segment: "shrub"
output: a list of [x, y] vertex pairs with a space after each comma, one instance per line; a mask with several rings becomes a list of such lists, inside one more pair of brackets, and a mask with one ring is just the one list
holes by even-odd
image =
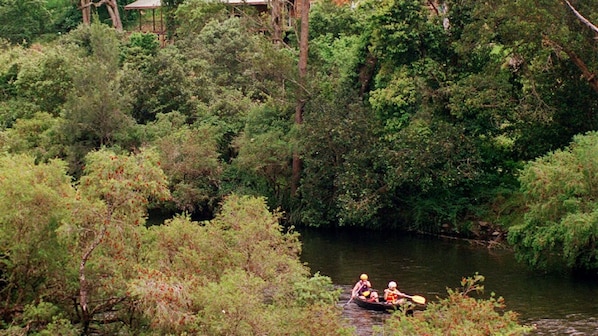
[[412, 318], [401, 312], [395, 312], [392, 318], [387, 319], [384, 326], [375, 328], [376, 335], [466, 335], [470, 336], [495, 335], [523, 335], [534, 328], [520, 325], [517, 320], [517, 313], [510, 311], [504, 311], [505, 306], [503, 297], [495, 298], [494, 292], [489, 299], [478, 299], [468, 296], [472, 292], [482, 293], [484, 288], [481, 284], [484, 280], [483, 276], [476, 273], [473, 277], [463, 278], [461, 282], [462, 289], [447, 289], [448, 297], [429, 303], [426, 310], [420, 314], [415, 314]]

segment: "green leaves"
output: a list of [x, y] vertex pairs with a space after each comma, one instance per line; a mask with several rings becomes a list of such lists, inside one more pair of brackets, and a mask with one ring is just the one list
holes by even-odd
[[232, 195], [224, 200], [219, 214], [213, 220], [201, 223], [193, 222], [187, 217], [180, 216], [168, 221], [163, 225], [150, 227], [143, 247], [142, 262], [138, 267], [138, 277], [129, 282], [128, 289], [135, 299], [155, 333], [178, 333], [191, 332], [209, 335], [246, 335], [265, 334], [269, 335], [308, 334], [339, 335], [343, 333], [335, 307], [338, 297], [338, 291], [333, 290], [330, 279], [318, 274], [310, 278], [307, 268], [299, 261], [300, 244], [297, 233], [287, 232], [279, 225], [280, 213], [268, 211], [264, 198]]
[[168, 177], [174, 204], [177, 209], [192, 212], [198, 212], [211, 209], [215, 205], [223, 169], [223, 165], [218, 158], [217, 144], [219, 139], [216, 128], [208, 125], [190, 128], [183, 127], [156, 141], [161, 159], [161, 166]]
[[[488, 299], [470, 297], [462, 294], [483, 288], [481, 284], [484, 280], [483, 276], [476, 273], [473, 277], [464, 278], [461, 282], [464, 291], [447, 289], [448, 296], [436, 302], [430, 302], [420, 316], [411, 318], [405, 317], [387, 319], [382, 328], [374, 328], [379, 332], [374, 335], [448, 335], [446, 334], [479, 336], [488, 335], [525, 335], [535, 329], [531, 326], [521, 325], [518, 321], [518, 314], [512, 311], [504, 311], [506, 306], [502, 297], [495, 298], [493, 293]], [[500, 308], [503, 312], [496, 311]], [[404, 314], [399, 312], [394, 315]]]
[[385, 124], [385, 133], [392, 137], [408, 124], [411, 118], [415, 113], [420, 102], [421, 98], [418, 92], [415, 81], [406, 67], [395, 68], [392, 74], [386, 75], [380, 72], [376, 79], [378, 88], [370, 92], [369, 102], [381, 121]]
[[519, 258], [538, 268], [575, 268], [592, 270], [598, 268], [598, 254], [595, 248], [595, 242], [598, 237], [596, 198], [598, 192], [597, 185], [598, 167], [596, 163], [598, 159], [598, 134], [592, 133], [576, 136], [568, 148], [551, 153], [528, 164], [522, 172], [520, 179], [523, 191], [527, 197], [529, 210], [526, 215], [525, 222], [512, 228], [509, 233], [509, 240], [515, 247]]
[[57, 239], [56, 231], [61, 222], [70, 220], [69, 203], [75, 194], [70, 179], [65, 173], [65, 163], [58, 161], [52, 161], [46, 164], [35, 165], [33, 158], [25, 155], [5, 155], [0, 156], [0, 271], [6, 284], [0, 291], [0, 298], [9, 305], [20, 305], [44, 297], [55, 297], [65, 294], [64, 290], [69, 289], [70, 281], [68, 277], [73, 270], [67, 264], [68, 257], [64, 246]]
[[14, 43], [29, 44], [42, 33], [46, 31], [48, 23], [50, 20], [50, 13], [45, 6], [45, 1], [37, 0], [5, 0], [0, 3], [0, 36]]

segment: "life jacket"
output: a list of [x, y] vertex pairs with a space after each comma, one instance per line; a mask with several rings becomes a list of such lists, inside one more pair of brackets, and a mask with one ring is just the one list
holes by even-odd
[[363, 281], [362, 279], [361, 283], [361, 287], [357, 290], [357, 294], [367, 297], [370, 296], [371, 290], [370, 292], [370, 288], [368, 285], [367, 281]]
[[389, 303], [393, 303], [400, 298], [398, 293], [393, 291], [388, 291], [386, 295], [386, 301]]
[[[366, 291], [369, 296], [369, 294], [370, 290], [368, 284], [367, 286], [367, 281], [362, 281], [362, 282], [361, 286], [357, 292], [360, 295], [364, 294]], [[368, 296], [366, 295], [365, 295], [363, 296]]]

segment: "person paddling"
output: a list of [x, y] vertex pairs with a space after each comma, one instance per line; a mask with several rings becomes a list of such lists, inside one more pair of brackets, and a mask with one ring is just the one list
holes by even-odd
[[378, 297], [377, 293], [374, 291], [372, 291], [372, 287], [367, 275], [367, 274], [363, 273], [365, 274], [361, 274], [360, 279], [354, 286], [352, 291], [351, 298], [357, 297], [357, 296], [363, 299], [367, 299], [370, 301], [377, 301]]
[[398, 290], [396, 282], [392, 281], [388, 283], [388, 288], [384, 290], [384, 298], [387, 303], [395, 304], [397, 303], [401, 303], [402, 298], [408, 296]]

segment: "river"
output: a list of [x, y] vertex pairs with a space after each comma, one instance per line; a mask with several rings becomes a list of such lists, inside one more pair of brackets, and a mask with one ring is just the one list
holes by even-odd
[[485, 297], [494, 292], [505, 299], [507, 310], [518, 312], [521, 324], [536, 324], [536, 330], [530, 335], [598, 335], [598, 280], [575, 277], [565, 274], [540, 274], [531, 272], [516, 261], [511, 251], [492, 249], [462, 241], [448, 240], [397, 233], [369, 232], [350, 232], [343, 230], [313, 230], [301, 229], [300, 233], [303, 246], [302, 261], [307, 263], [313, 273], [318, 272], [331, 278], [334, 284], [344, 289], [339, 304], [343, 309], [343, 315], [356, 327], [358, 335], [370, 335], [372, 326], [382, 324], [388, 314], [365, 311], [353, 304], [344, 305], [348, 300], [350, 290], [361, 273], [367, 273], [374, 288], [383, 289], [390, 280], [397, 281], [399, 290], [412, 295], [422, 295], [430, 301], [446, 296], [446, 288], [458, 288], [462, 277], [472, 276], [476, 272], [485, 276]]

